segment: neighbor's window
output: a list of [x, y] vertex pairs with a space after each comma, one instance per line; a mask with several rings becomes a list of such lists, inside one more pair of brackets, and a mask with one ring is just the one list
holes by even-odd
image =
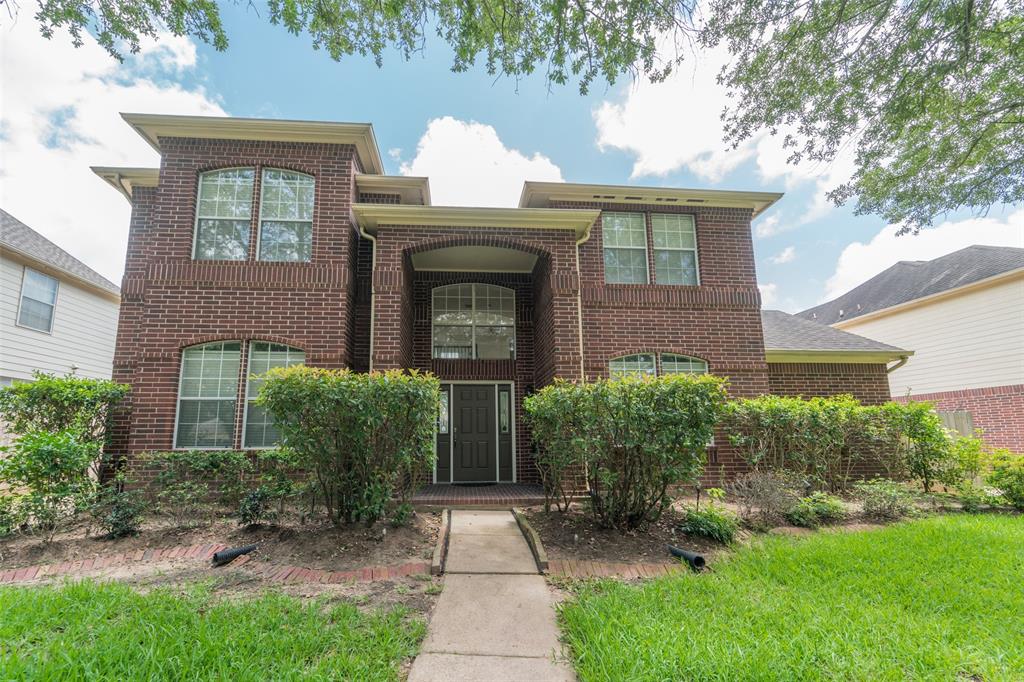
[[210, 343], [184, 349], [178, 398], [178, 411], [175, 441], [175, 448], [231, 448], [233, 444], [240, 362], [240, 341]]
[[54, 278], [31, 269], [25, 267], [23, 278], [18, 317], [18, 325], [47, 333], [52, 331], [56, 299], [58, 290], [58, 280]]
[[246, 260], [248, 256], [254, 177], [254, 168], [235, 168], [203, 173], [200, 177], [200, 182], [195, 237], [194, 258], [198, 260]]
[[432, 357], [442, 359], [512, 359], [514, 355], [515, 333], [515, 305], [514, 292], [510, 289], [494, 285], [482, 284], [458, 284], [434, 288], [432, 295], [433, 337], [433, 350]]
[[605, 279], [606, 283], [645, 284], [648, 283], [647, 239], [644, 213], [603, 213], [602, 218], [602, 234], [604, 254]]
[[243, 448], [262, 448], [275, 446], [280, 440], [280, 433], [269, 414], [261, 407], [253, 403], [264, 380], [255, 378], [276, 367], [287, 367], [304, 363], [305, 355], [302, 350], [279, 344], [256, 341], [249, 344], [249, 354], [245, 420]]
[[708, 369], [708, 365], [704, 360], [676, 354], [663, 353], [661, 356], [661, 374], [687, 373], [700, 374], [707, 373]]
[[651, 215], [655, 266], [655, 281], [659, 284], [698, 285], [697, 251], [695, 230], [693, 217], [688, 215], [655, 214]]
[[314, 201], [314, 178], [304, 174], [274, 169], [266, 169], [262, 172], [259, 247], [259, 259], [266, 261], [296, 261], [307, 262], [311, 260], [312, 244], [312, 225]]
[[612, 359], [609, 363], [609, 373], [612, 378], [618, 378], [628, 376], [640, 376], [647, 375], [654, 376], [656, 372], [655, 358], [654, 354], [635, 354]]

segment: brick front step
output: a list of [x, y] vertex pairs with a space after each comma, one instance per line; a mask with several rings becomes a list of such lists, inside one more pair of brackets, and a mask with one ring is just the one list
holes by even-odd
[[[208, 562], [216, 552], [226, 549], [229, 545], [215, 544], [181, 545], [166, 548], [141, 550], [61, 563], [36, 565], [0, 571], [0, 584], [18, 583], [59, 576], [82, 575], [96, 570], [139, 563], [154, 563], [178, 559], [196, 559]], [[251, 555], [242, 555], [228, 565], [236, 568], [249, 564], [249, 570], [272, 582], [334, 583], [384, 581], [416, 574], [430, 575], [430, 563], [425, 561], [408, 562], [400, 565], [367, 567], [342, 571], [332, 571], [252, 561]]]
[[645, 579], [659, 577], [687, 570], [687, 566], [681, 563], [643, 563], [637, 564], [572, 560], [553, 560], [549, 561], [548, 574], [574, 578], [609, 577], [620, 577], [630, 579], [640, 578]]

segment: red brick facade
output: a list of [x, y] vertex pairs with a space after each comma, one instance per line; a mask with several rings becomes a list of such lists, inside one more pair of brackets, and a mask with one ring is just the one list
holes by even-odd
[[974, 428], [982, 430], [982, 437], [989, 446], [997, 448], [1006, 448], [1013, 452], [1024, 454], [1024, 385], [1017, 384], [1004, 386], [980, 388], [916, 395], [911, 397], [916, 401], [929, 401], [935, 403], [936, 409], [941, 412], [965, 411], [970, 413]]
[[[558, 204], [553, 208], [592, 208], [646, 213], [649, 233], [651, 212], [680, 212], [694, 215], [699, 253], [700, 286], [605, 285], [600, 219], [578, 248], [574, 230], [560, 229], [380, 225], [373, 241], [359, 234], [352, 217], [353, 196], [361, 203], [398, 203], [398, 195], [356, 193], [355, 176], [360, 170], [355, 148], [349, 145], [161, 138], [162, 162], [158, 188], [135, 187], [113, 378], [132, 385], [131, 404], [117, 416], [113, 437], [115, 453], [131, 454], [172, 448], [182, 350], [191, 345], [215, 340], [272, 341], [303, 349], [308, 365], [357, 369], [420, 368], [447, 380], [514, 381], [516, 481], [537, 483], [530, 436], [522, 421], [522, 397], [558, 377], [573, 380], [606, 376], [611, 358], [641, 352], [676, 353], [706, 360], [710, 371], [728, 378], [733, 396], [754, 396], [769, 392], [810, 395], [853, 393], [866, 402], [881, 402], [889, 391], [882, 365], [768, 365], [765, 356], [750, 226], [751, 209], [600, 204]], [[203, 171], [236, 166], [284, 168], [315, 177], [312, 261], [306, 264], [256, 261], [254, 247], [246, 261], [194, 261], [192, 255], [198, 181]], [[431, 357], [431, 290], [438, 285], [469, 282], [494, 283], [515, 290], [516, 355], [514, 360], [436, 360]], [[537, 257], [533, 273], [416, 272], [412, 254], [454, 246], [487, 246], [514, 249]], [[735, 472], [742, 467], [722, 437], [711, 464], [718, 471]], [[256, 173], [250, 244], [256, 243], [260, 172]], [[235, 447], [240, 447], [244, 381], [239, 384]]]

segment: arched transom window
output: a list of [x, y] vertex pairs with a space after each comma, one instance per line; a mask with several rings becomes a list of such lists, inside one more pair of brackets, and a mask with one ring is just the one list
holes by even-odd
[[444, 359], [514, 359], [515, 337], [515, 303], [514, 292], [510, 289], [494, 285], [473, 283], [449, 285], [435, 288], [432, 293], [433, 348], [432, 357]]
[[651, 376], [681, 373], [689, 373], [702, 374], [708, 371], [707, 362], [698, 358], [669, 353], [661, 353], [660, 358], [654, 353], [643, 353], [618, 357], [609, 361], [609, 373], [612, 378], [627, 376]]

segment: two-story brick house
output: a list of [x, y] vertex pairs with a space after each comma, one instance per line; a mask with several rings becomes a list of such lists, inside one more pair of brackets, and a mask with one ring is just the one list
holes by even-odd
[[[493, 482], [534, 483], [538, 480], [529, 433], [522, 421], [522, 398], [556, 378], [575, 380], [625, 372], [710, 372], [729, 377], [732, 396], [753, 396], [769, 392], [811, 395], [851, 392], [872, 403], [888, 398], [887, 365], [908, 352], [774, 311], [761, 312], [749, 223], [780, 194], [526, 182], [517, 208], [464, 208], [431, 205], [427, 178], [385, 176], [371, 125], [125, 114], [124, 118], [161, 153], [160, 169], [96, 168], [97, 173], [126, 195], [133, 206], [114, 370], [115, 379], [133, 385], [131, 406], [116, 427], [115, 450], [126, 455], [172, 448], [260, 448], [275, 443], [274, 426], [252, 402], [257, 386], [249, 377], [271, 366], [298, 363], [362, 371], [395, 368], [430, 370], [443, 381], [443, 415], [439, 420], [436, 483]], [[734, 472], [740, 466], [725, 444], [712, 450], [710, 466]]]

